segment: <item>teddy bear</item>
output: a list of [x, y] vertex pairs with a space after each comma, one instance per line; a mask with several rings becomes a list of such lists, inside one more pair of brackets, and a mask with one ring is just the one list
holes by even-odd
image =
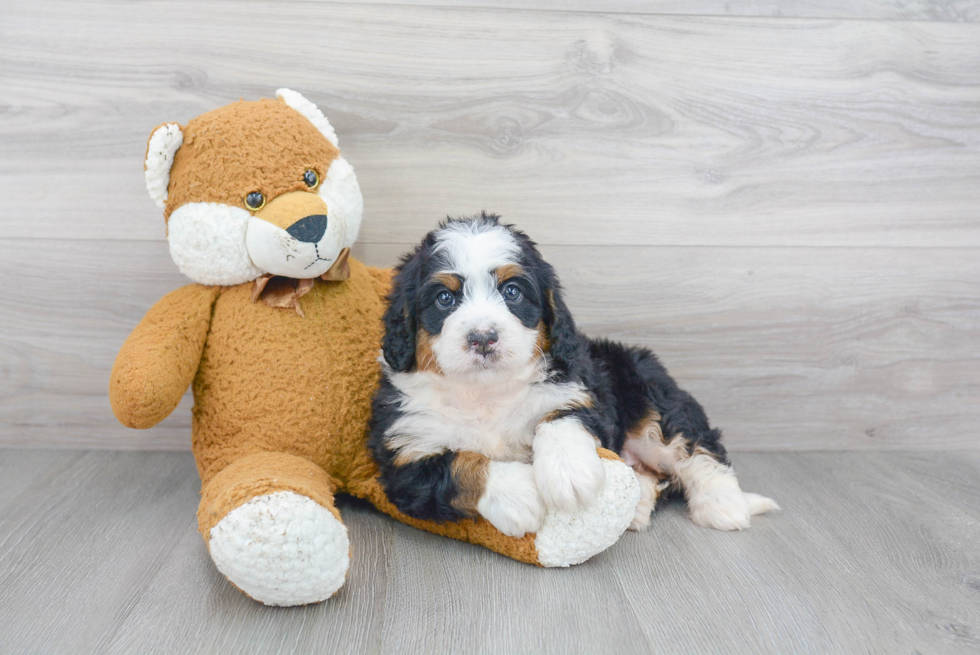
[[538, 533], [518, 538], [506, 536], [480, 517], [446, 524], [417, 520], [400, 513], [386, 497], [366, 442], [372, 395], [379, 384], [382, 320], [392, 271], [368, 267], [348, 255], [362, 221], [363, 201], [354, 170], [339, 151], [336, 133], [321, 111], [299, 93], [281, 88], [274, 99], [236, 102], [198, 116], [183, 126], [171, 122], [155, 128], [148, 141], [144, 174], [149, 195], [163, 211], [171, 257], [192, 283], [163, 296], [147, 313], [122, 346], [110, 375], [110, 402], [118, 421], [131, 428], [150, 429], [173, 411], [189, 385], [193, 387], [192, 449], [201, 481], [198, 525], [213, 563], [232, 584], [263, 604], [289, 606], [324, 601], [344, 584], [352, 546], [334, 497], [342, 492], [365, 500], [395, 519], [433, 533], [478, 544], [519, 561], [545, 566], [568, 566], [585, 560], [615, 543], [631, 521], [640, 494], [634, 474], [612, 453], [601, 451], [608, 481], [595, 505], [575, 512], [550, 511]]

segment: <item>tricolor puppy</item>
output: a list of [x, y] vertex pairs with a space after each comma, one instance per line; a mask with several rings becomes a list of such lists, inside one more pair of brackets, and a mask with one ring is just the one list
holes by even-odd
[[448, 221], [429, 234], [397, 267], [385, 321], [382, 382], [374, 400], [370, 442], [388, 497], [403, 512], [415, 518], [448, 521], [481, 515], [506, 535], [519, 536], [539, 529], [547, 507], [572, 510], [593, 500], [604, 484], [604, 470], [595, 449], [600, 445], [618, 453], [637, 473], [643, 495], [631, 528], [645, 529], [660, 494], [672, 488], [684, 493], [694, 523], [724, 530], [748, 528], [751, 516], [778, 507], [771, 499], [741, 491], [717, 430], [711, 428], [702, 407], [676, 384], [650, 350], [587, 338], [577, 331], [554, 271], [525, 234], [486, 214], [470, 219]]

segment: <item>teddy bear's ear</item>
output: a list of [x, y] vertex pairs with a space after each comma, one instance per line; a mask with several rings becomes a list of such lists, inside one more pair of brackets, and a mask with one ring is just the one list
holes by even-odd
[[171, 169], [176, 152], [183, 142], [183, 133], [179, 125], [175, 123], [161, 125], [154, 129], [148, 141], [144, 167], [146, 185], [150, 196], [161, 209], [165, 209], [165, 201], [167, 200]]
[[323, 135], [328, 141], [336, 147], [339, 147], [337, 137], [333, 128], [327, 119], [318, 107], [299, 93], [286, 88], [282, 88], [276, 91], [276, 97], [301, 114], [309, 120]]

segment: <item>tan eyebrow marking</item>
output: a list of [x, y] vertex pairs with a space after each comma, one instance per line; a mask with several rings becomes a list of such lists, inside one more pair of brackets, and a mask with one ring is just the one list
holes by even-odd
[[507, 264], [497, 268], [495, 272], [497, 278], [500, 283], [511, 278], [520, 276], [524, 273], [524, 269], [520, 266], [516, 264]]
[[433, 276], [434, 280], [444, 285], [445, 287], [454, 292], [459, 291], [462, 285], [458, 276], [447, 273], [440, 273]]

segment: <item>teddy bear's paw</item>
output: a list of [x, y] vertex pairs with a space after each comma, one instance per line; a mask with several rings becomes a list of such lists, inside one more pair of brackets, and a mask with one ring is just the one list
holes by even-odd
[[640, 487], [633, 470], [621, 461], [602, 459], [601, 463], [605, 470], [605, 484], [593, 503], [587, 507], [576, 511], [550, 510], [536, 536], [535, 541], [539, 564], [548, 567], [565, 567], [583, 562], [613, 545], [633, 521], [640, 498]]
[[349, 543], [346, 527], [326, 508], [307, 497], [290, 491], [282, 491], [257, 497], [229, 512], [210, 532], [209, 549], [215, 565], [231, 582], [251, 597], [267, 605], [290, 606], [320, 602], [330, 597], [343, 585], [349, 564]]

